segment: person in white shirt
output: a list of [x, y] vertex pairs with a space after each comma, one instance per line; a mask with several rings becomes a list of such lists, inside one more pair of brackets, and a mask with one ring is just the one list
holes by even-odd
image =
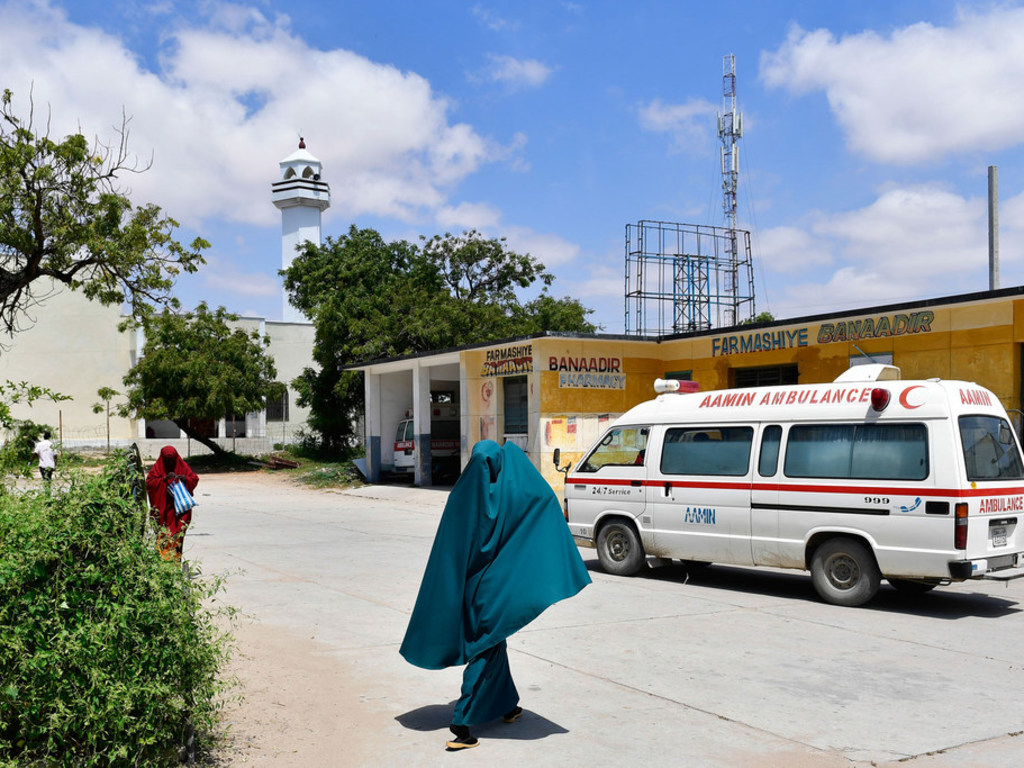
[[35, 444], [33, 453], [37, 456], [40, 474], [43, 480], [49, 482], [52, 478], [55, 467], [55, 453], [50, 439], [51, 434], [48, 430], [43, 432], [43, 439]]

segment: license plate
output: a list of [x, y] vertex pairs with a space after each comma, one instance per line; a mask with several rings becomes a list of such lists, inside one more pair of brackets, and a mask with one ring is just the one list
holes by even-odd
[[1007, 529], [1004, 527], [995, 527], [991, 529], [991, 542], [993, 547], [997, 547], [1006, 546], [1007, 542]]

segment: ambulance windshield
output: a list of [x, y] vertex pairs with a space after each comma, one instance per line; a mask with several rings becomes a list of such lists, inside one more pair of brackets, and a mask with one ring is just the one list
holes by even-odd
[[960, 416], [959, 424], [968, 481], [991, 480], [1017, 480], [1024, 479], [1024, 467], [1017, 444], [1014, 440], [1008, 423], [998, 416]]

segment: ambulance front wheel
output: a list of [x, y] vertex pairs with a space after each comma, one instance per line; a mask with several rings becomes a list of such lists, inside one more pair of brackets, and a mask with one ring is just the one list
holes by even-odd
[[626, 521], [614, 520], [602, 526], [597, 539], [597, 550], [599, 562], [606, 572], [616, 575], [629, 576], [634, 575], [640, 571], [645, 562], [645, 555], [642, 544], [636, 531], [632, 524]]
[[879, 590], [881, 575], [873, 554], [867, 546], [853, 538], [837, 537], [823, 542], [815, 551], [811, 561], [811, 572], [812, 582], [819, 596], [828, 603], [843, 606], [859, 606], [871, 600]]

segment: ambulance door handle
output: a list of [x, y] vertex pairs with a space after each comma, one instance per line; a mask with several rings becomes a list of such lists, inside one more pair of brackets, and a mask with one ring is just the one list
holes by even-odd
[[671, 496], [671, 485], [668, 481], [664, 485], [664, 496], [667, 498]]
[[632, 480], [629, 484], [633, 487], [641, 487], [642, 485], [642, 481], [638, 480]]

